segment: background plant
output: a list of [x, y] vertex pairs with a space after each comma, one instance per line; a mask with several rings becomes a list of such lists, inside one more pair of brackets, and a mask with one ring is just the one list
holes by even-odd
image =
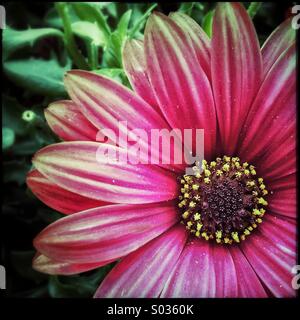
[[[43, 146], [59, 141], [52, 133], [45, 122], [43, 111], [51, 101], [67, 98], [62, 79], [64, 73], [72, 68], [83, 69], [106, 75], [130, 87], [128, 80], [123, 69], [121, 56], [123, 43], [128, 38], [143, 39], [143, 29], [148, 16], [154, 9], [167, 14], [171, 11], [182, 11], [196, 20], [210, 36], [215, 4], [203, 2], [175, 3], [146, 3], [134, 4], [104, 2], [84, 3], [30, 3], [15, 2], [5, 5], [7, 14], [7, 29], [3, 30], [2, 59], [4, 75], [4, 85], [2, 99], [2, 141], [3, 161], [2, 166], [3, 176], [2, 237], [1, 258], [7, 269], [7, 293], [11, 296], [34, 297], [90, 297], [112, 265], [105, 266], [97, 270], [70, 277], [44, 275], [32, 270], [31, 263], [34, 253], [31, 241], [39, 231], [51, 222], [59, 218], [61, 214], [49, 208], [35, 198], [27, 188], [25, 182], [26, 173], [31, 169], [31, 156]], [[267, 2], [262, 5], [246, 2], [244, 4], [253, 18], [262, 43], [274, 28], [287, 17], [292, 2], [283, 4]]]

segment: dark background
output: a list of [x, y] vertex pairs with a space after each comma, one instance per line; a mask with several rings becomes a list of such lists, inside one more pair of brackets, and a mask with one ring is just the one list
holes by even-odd
[[[36, 199], [26, 186], [25, 181], [26, 173], [30, 170], [32, 155], [43, 146], [58, 141], [48, 128], [44, 118], [43, 111], [51, 101], [66, 97], [65, 93], [49, 94], [36, 93], [36, 89], [25, 83], [26, 77], [21, 83], [5, 71], [5, 61], [3, 61], [2, 110], [2, 127], [9, 127], [13, 129], [15, 134], [15, 142], [9, 147], [2, 151], [2, 191], [1, 240], [1, 264], [6, 267], [7, 277], [7, 288], [5, 295], [11, 297], [91, 297], [105, 275], [110, 270], [111, 265], [97, 270], [70, 277], [45, 275], [32, 270], [31, 263], [34, 253], [32, 242], [33, 238], [48, 224], [62, 216]], [[49, 27], [53, 17], [59, 19], [56, 15], [53, 3], [35, 2], [8, 2], [4, 4], [7, 13], [6, 22], [8, 26], [18, 30], [23, 30], [29, 27], [34, 28]], [[263, 4], [254, 19], [254, 22], [261, 44], [275, 28], [279, 24], [288, 17], [293, 2], [276, 3], [271, 1]], [[67, 54], [63, 45], [53, 38], [45, 38], [28, 48], [18, 51], [12, 59], [21, 59], [30, 57], [48, 59], [55, 53], [59, 61], [63, 61]], [[115, 5], [115, 17], [109, 16], [108, 20], [110, 27], [114, 30], [120, 16], [129, 8], [142, 13], [148, 8], [150, 4], [120, 3]], [[202, 10], [194, 8], [191, 16], [201, 23], [205, 14], [215, 7], [215, 3], [208, 3], [204, 2]], [[182, 3], [165, 2], [158, 4], [157, 10], [167, 14], [182, 8]], [[22, 119], [22, 113], [26, 110], [33, 110], [38, 116], [38, 120], [29, 123]], [[100, 54], [98, 68], [102, 67], [101, 56]], [[249, 1], [243, 4], [248, 7]], [[78, 46], [82, 45], [79, 40]]]

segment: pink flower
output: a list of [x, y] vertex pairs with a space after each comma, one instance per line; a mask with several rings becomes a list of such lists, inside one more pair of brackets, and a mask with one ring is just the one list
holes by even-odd
[[[279, 26], [271, 35], [261, 49], [251, 20], [243, 6], [237, 3], [224, 3], [217, 6], [213, 23], [213, 35], [211, 41], [196, 22], [184, 14], [174, 13], [167, 17], [159, 13], [152, 14], [147, 22], [144, 41], [131, 40], [126, 43], [123, 53], [124, 68], [135, 92], [107, 78], [89, 72], [73, 70], [66, 75], [65, 84], [72, 101], [60, 101], [52, 104], [46, 111], [46, 118], [53, 131], [66, 142], [51, 145], [37, 152], [33, 160], [35, 169], [29, 173], [27, 183], [35, 195], [51, 207], [68, 215], [50, 225], [33, 240], [38, 253], [33, 262], [34, 269], [51, 274], [73, 274], [93, 269], [113, 261], [120, 260], [101, 284], [95, 297], [293, 297], [295, 293], [291, 285], [293, 267], [296, 263], [296, 233], [295, 86], [295, 36], [288, 20]], [[205, 151], [204, 174], [184, 177], [184, 167], [178, 166], [157, 165], [98, 163], [95, 156], [100, 142], [95, 142], [97, 131], [103, 127], [117, 131], [118, 121], [128, 121], [128, 129], [141, 128], [149, 131], [154, 128], [205, 128]], [[111, 145], [109, 149], [123, 151], [118, 147]]]

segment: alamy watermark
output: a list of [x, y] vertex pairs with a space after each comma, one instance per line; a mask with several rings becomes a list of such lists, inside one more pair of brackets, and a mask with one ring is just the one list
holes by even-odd
[[201, 172], [200, 164], [204, 158], [204, 129], [179, 129], [175, 128], [171, 130], [165, 129], [155, 129], [147, 130], [135, 128], [130, 130], [126, 121], [122, 121], [118, 123], [118, 132], [105, 128], [99, 131], [96, 138], [97, 142], [102, 142], [99, 146], [96, 156], [98, 163], [131, 164], [135, 165], [140, 164], [185, 165], [186, 169], [186, 174], [191, 175], [196, 174], [192, 167], [198, 165]]
[[6, 271], [4, 266], [0, 265], [0, 289], [6, 289]]
[[296, 14], [295, 15], [292, 19], [292, 28], [296, 30], [298, 30], [300, 27], [300, 5], [296, 5], [292, 7], [292, 14]]
[[299, 290], [300, 286], [300, 265], [295, 265], [292, 269], [292, 273], [295, 274], [295, 275], [292, 280], [292, 288], [295, 290]]
[[0, 5], [0, 29], [5, 29], [6, 27], [6, 11], [4, 6]]

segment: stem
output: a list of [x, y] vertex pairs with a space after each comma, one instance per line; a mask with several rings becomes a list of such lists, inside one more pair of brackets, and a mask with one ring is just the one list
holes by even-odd
[[72, 31], [71, 24], [68, 13], [68, 8], [66, 3], [60, 2], [55, 4], [55, 6], [62, 20], [64, 28], [64, 35], [65, 43], [66, 47], [76, 66], [81, 69], [88, 70], [89, 68], [87, 62], [86, 62], [84, 57], [78, 49], [75, 40], [74, 36]]
[[248, 13], [251, 18], [253, 19], [256, 14], [260, 8], [262, 4], [262, 2], [251, 2], [247, 10]]
[[195, 2], [192, 2], [189, 7], [187, 11], [186, 12], [187, 15], [191, 16], [193, 9], [195, 5]]
[[91, 69], [94, 70], [98, 69], [98, 52], [99, 48], [92, 42], [88, 44], [87, 43], [88, 53], [88, 58], [90, 66]]
[[153, 5], [149, 7], [143, 15], [138, 21], [135, 25], [130, 32], [129, 37], [129, 38], [133, 38], [133, 37], [138, 30], [142, 27], [142, 23], [144, 23], [146, 19], [157, 5], [157, 3], [154, 3]]

